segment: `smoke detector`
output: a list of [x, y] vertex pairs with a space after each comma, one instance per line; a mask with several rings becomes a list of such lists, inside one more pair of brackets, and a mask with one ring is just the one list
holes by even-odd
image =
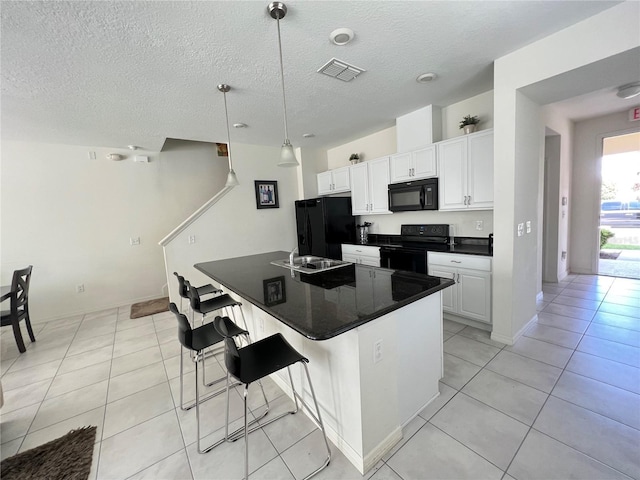
[[416, 78], [416, 82], [421, 83], [428, 83], [436, 79], [437, 75], [434, 73], [423, 73]]
[[619, 98], [626, 99], [632, 98], [640, 94], [640, 82], [630, 84], [619, 87], [616, 94]]
[[347, 44], [353, 39], [355, 35], [352, 29], [346, 28], [339, 28], [331, 32], [330, 37], [331, 42], [338, 46], [342, 46]]

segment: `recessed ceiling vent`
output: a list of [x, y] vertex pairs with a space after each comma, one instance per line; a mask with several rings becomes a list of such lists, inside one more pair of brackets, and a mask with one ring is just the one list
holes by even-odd
[[351, 65], [344, 61], [333, 58], [320, 68], [318, 72], [343, 81], [348, 82], [357, 77], [360, 73], [365, 72], [365, 70], [355, 66]]

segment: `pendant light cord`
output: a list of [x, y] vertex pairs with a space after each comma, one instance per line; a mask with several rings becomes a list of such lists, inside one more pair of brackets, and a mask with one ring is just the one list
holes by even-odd
[[276, 20], [277, 20], [278, 43], [279, 49], [280, 69], [281, 73], [282, 95], [283, 101], [284, 119], [285, 139], [285, 143], [289, 143], [288, 129], [287, 124], [287, 113], [285, 93], [285, 86], [283, 64], [283, 59], [281, 42], [280, 23], [280, 13], [278, 11]]
[[229, 161], [229, 170], [233, 172], [232, 161], [230, 141], [230, 136], [229, 121], [227, 105], [226, 96], [226, 92], [223, 92], [225, 111], [226, 122], [227, 138], [227, 150]]

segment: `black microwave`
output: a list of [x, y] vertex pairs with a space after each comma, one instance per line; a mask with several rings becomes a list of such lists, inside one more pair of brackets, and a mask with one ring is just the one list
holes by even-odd
[[389, 204], [389, 210], [394, 212], [424, 210], [438, 210], [438, 178], [429, 178], [429, 179], [406, 182], [395, 184], [390, 184], [388, 188]]

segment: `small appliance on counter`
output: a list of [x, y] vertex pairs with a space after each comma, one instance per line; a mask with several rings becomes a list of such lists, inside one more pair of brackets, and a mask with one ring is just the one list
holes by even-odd
[[364, 245], [368, 243], [369, 227], [373, 224], [370, 222], [365, 222], [361, 225], [356, 225], [356, 228], [358, 228], [359, 235], [358, 236], [359, 243]]

